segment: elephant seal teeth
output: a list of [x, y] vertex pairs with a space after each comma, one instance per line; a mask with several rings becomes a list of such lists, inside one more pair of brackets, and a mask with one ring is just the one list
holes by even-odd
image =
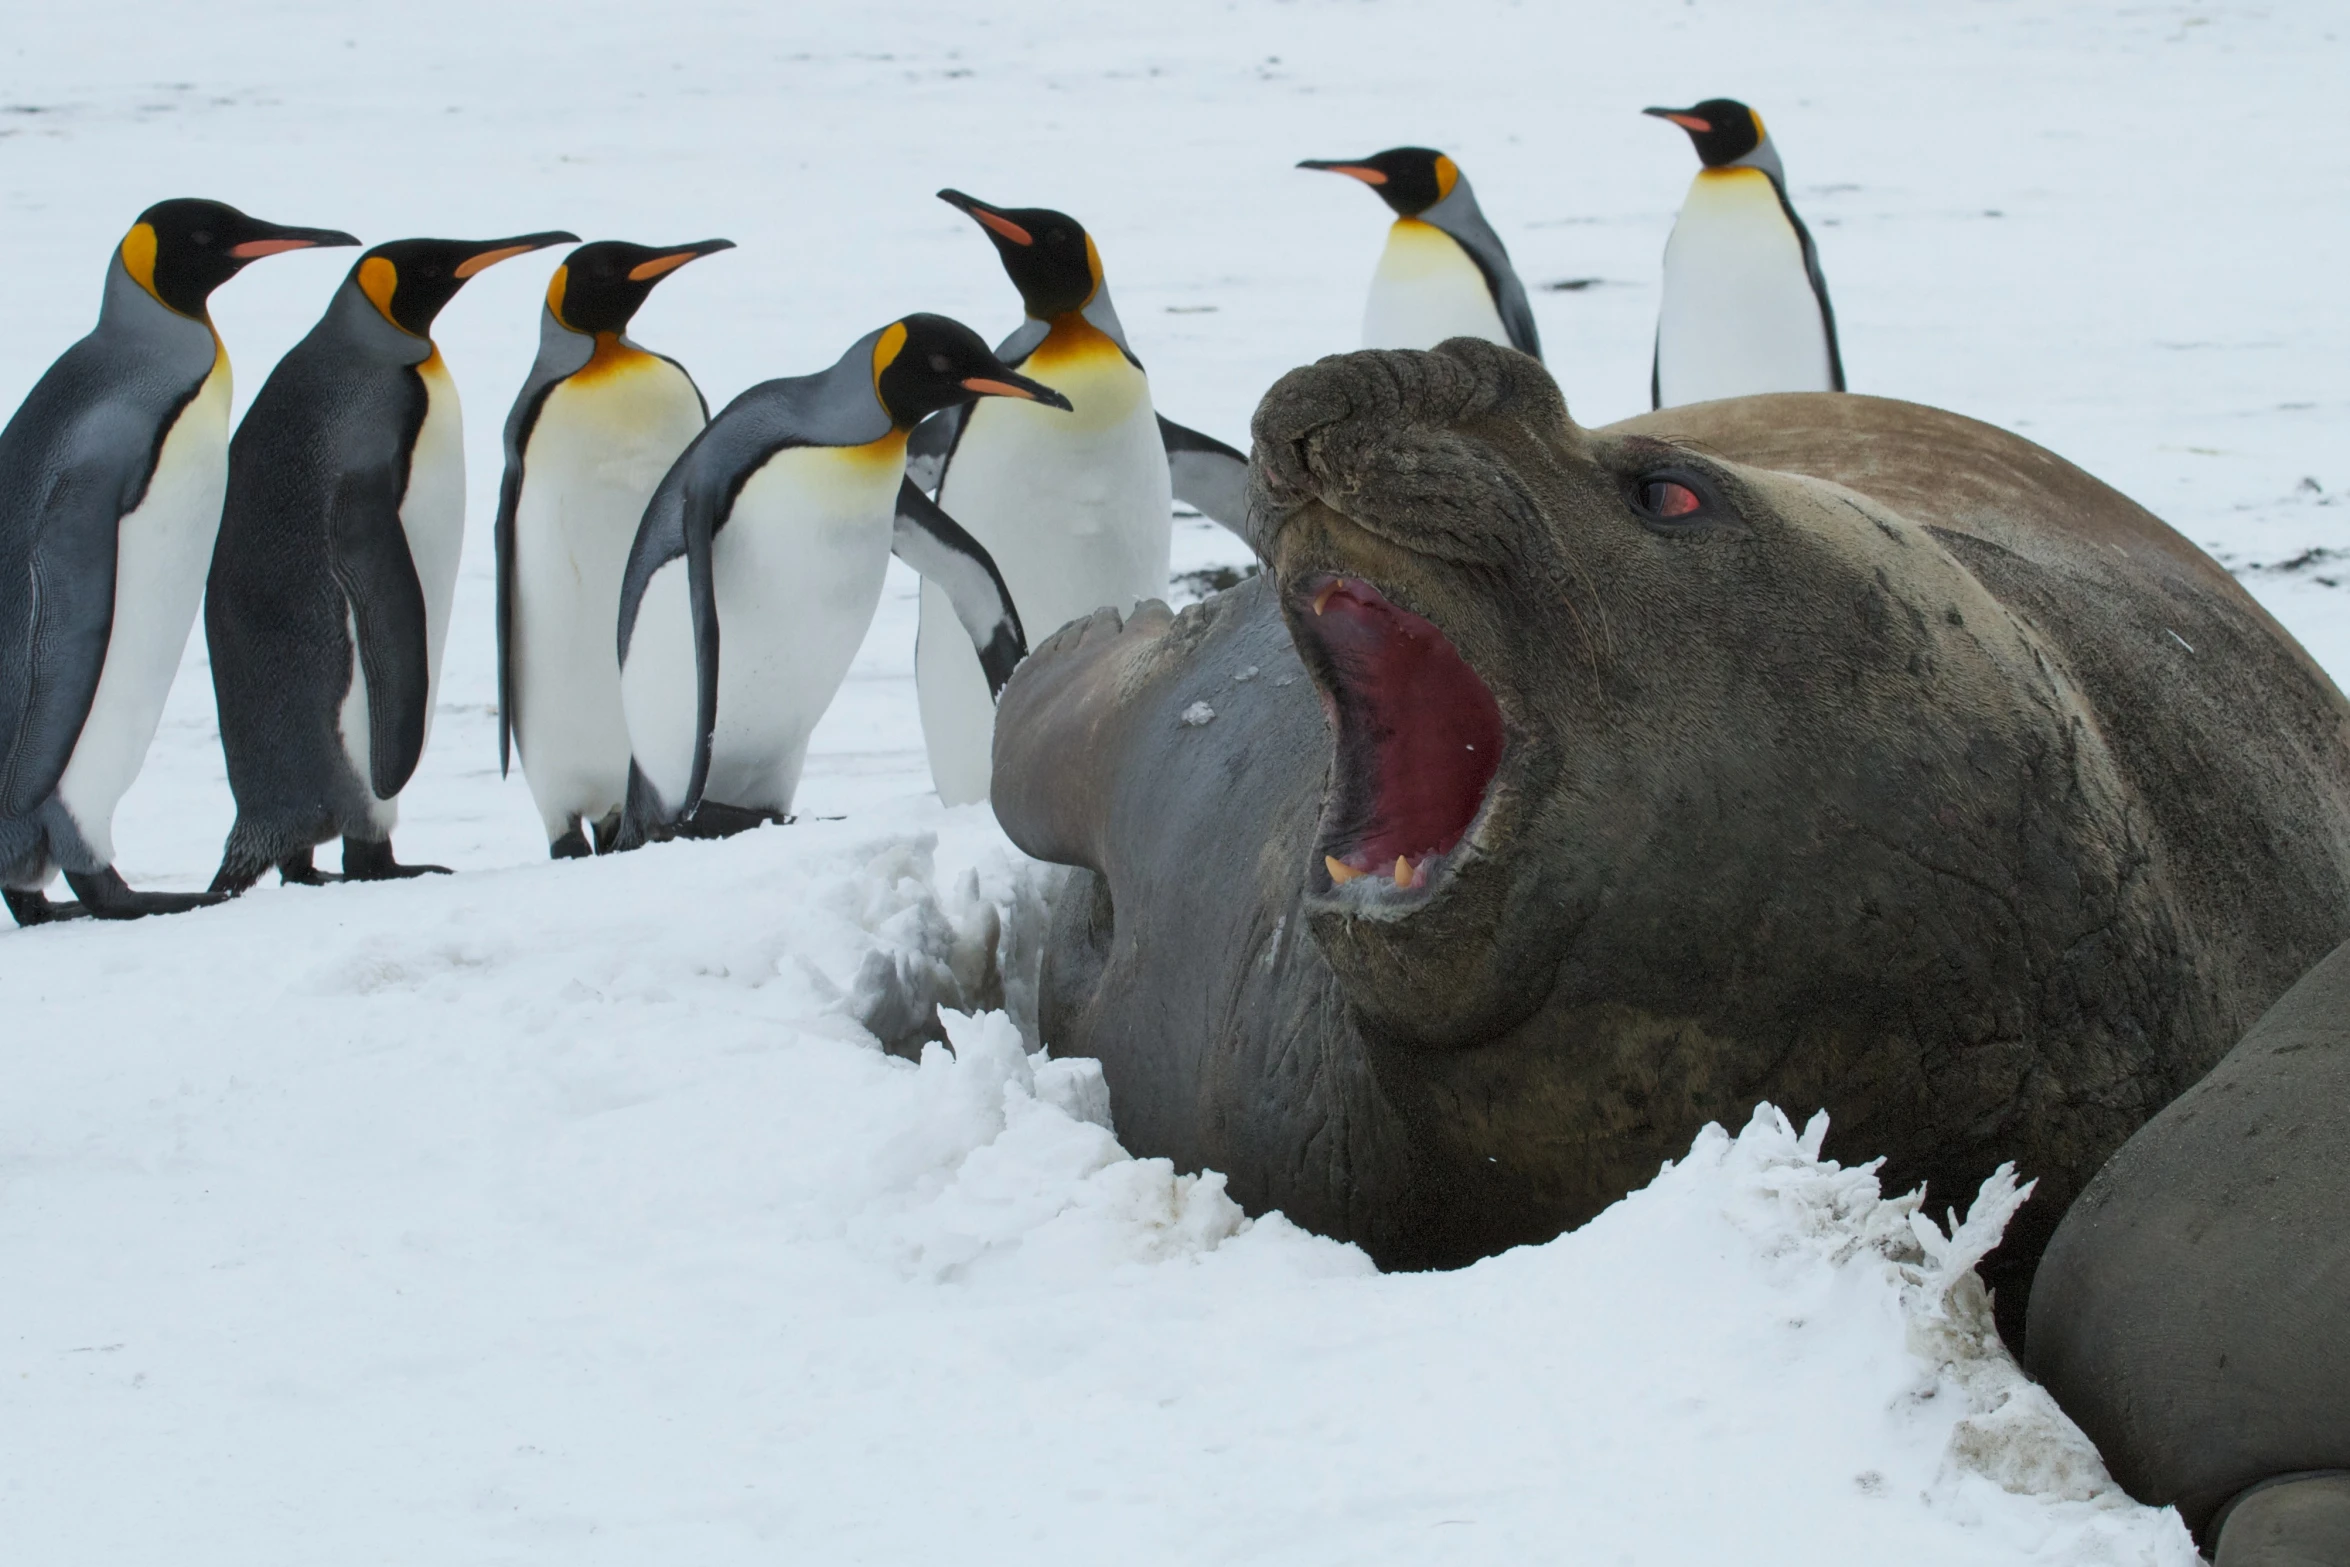
[[1394, 869], [1393, 878], [1397, 888], [1409, 888], [1415, 885], [1412, 868], [1406, 857], [1398, 855]]
[[1324, 860], [1325, 867], [1333, 885], [1343, 885], [1369, 873], [1354, 868], [1332, 856], [1325, 855]]

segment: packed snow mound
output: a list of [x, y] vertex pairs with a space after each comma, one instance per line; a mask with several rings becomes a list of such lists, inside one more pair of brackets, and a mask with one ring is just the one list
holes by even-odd
[[982, 814], [902, 800], [855, 824], [815, 822], [621, 857], [387, 886], [262, 890], [226, 909], [130, 927], [56, 926], [0, 938], [0, 984], [12, 1001], [0, 1119], [0, 1344], [12, 1418], [0, 1422], [0, 1532], [27, 1561], [210, 1562], [776, 1560], [1287, 1561], [2193, 1562], [2183, 1529], [2117, 1493], [2090, 1448], [1999, 1347], [1973, 1266], [2026, 1193], [2003, 1171], [1948, 1228], [1819, 1154], [1824, 1118], [1799, 1131], [1767, 1105], [1736, 1135], [1709, 1126], [1685, 1157], [1581, 1231], [1450, 1274], [1379, 1276], [1360, 1252], [1237, 1208], [1215, 1172], [1181, 1172], [1118, 1145], [1099, 1067], [1033, 1050], [1019, 1022], [1053, 874], [1014, 855]]

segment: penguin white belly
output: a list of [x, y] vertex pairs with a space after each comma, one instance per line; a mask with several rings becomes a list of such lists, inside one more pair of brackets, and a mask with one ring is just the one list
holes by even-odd
[[[889, 558], [897, 492], [904, 473], [904, 438], [895, 436], [858, 448], [791, 448], [774, 456], [745, 483], [713, 544], [711, 567], [719, 626], [718, 708], [705, 801], [788, 814], [810, 734], [837, 692], [873, 618]], [[680, 807], [690, 781], [695, 739], [697, 687], [686, 563], [681, 557], [656, 571], [640, 602], [620, 683], [630, 740], [638, 766], [669, 811]]]
[[[1067, 622], [1108, 604], [1124, 612], [1140, 600], [1166, 593], [1172, 525], [1172, 481], [1146, 378], [1105, 335], [1086, 329], [1064, 350], [1050, 337], [1021, 369], [1070, 398], [1069, 413], [1007, 398], [987, 398], [972, 406], [940, 491], [940, 505], [989, 551], [1005, 581], [1032, 647]], [[994, 707], [978, 658], [943, 589], [924, 583], [917, 650], [917, 694], [934, 784], [948, 805], [985, 799], [989, 790]]]
[[1694, 181], [1666, 248], [1657, 342], [1658, 393], [1662, 406], [1769, 392], [1832, 390], [1833, 381], [1824, 321], [1803, 257], [1802, 246], [1769, 176], [1756, 168], [1703, 170]]
[[425, 735], [429, 739], [463, 538], [465, 507], [465, 471], [461, 409], [456, 388], [436, 353], [419, 368], [428, 392], [427, 412], [414, 444], [407, 487], [400, 509], [400, 518], [425, 603], [428, 677]]
[[567, 831], [573, 816], [594, 824], [624, 804], [630, 750], [614, 636], [623, 572], [644, 508], [669, 467], [704, 425], [702, 405], [685, 373], [656, 355], [636, 354], [606, 370], [594, 364], [550, 391], [524, 453], [524, 483], [516, 511], [511, 641], [517, 746], [524, 772], [551, 839]]
[[219, 354], [209, 375], [162, 443], [141, 504], [118, 523], [113, 615], [101, 676], [56, 792], [92, 851], [112, 862], [111, 822], [114, 810], [143, 765], [196, 614], [221, 520], [226, 478], [231, 376], [226, 354]]
[[1364, 318], [1363, 347], [1426, 350], [1449, 338], [1464, 335], [1508, 345], [1510, 339], [1482, 271], [1459, 242], [1430, 223], [1408, 218], [1394, 222], [1372, 283]]

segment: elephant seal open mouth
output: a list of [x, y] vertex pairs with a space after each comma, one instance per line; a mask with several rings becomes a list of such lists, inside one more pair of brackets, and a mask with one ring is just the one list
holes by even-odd
[[998, 714], [993, 802], [1026, 852], [1074, 867], [1047, 941], [1039, 1022], [1052, 1049], [1102, 1060], [1121, 1137], [1134, 1152], [1224, 1171], [1242, 1203], [1362, 1244], [1383, 1267], [1452, 1266], [1577, 1225], [1647, 1180], [1710, 1120], [1738, 1124], [1757, 1100], [1832, 1113], [1831, 1156], [1886, 1159], [1883, 1180], [1957, 1201], [2007, 1159], [2041, 1184], [1986, 1270], [2012, 1333], [2048, 1232], [2104, 1158], [2230, 1049], [2256, 1015], [2350, 931], [2350, 703], [2221, 568], [2129, 500], [2031, 443], [1955, 415], [1875, 398], [1803, 393], [1694, 405], [1584, 431], [1534, 360], [1460, 339], [1429, 353], [1353, 353], [1290, 374], [1255, 418], [1251, 528], [1268, 573], [1194, 608], [1097, 614], [1050, 637], [1011, 681]]
[[1369, 912], [1409, 910], [1445, 884], [1454, 853], [1471, 833], [1505, 753], [1505, 720], [1490, 689], [1434, 623], [1397, 604], [1367, 581], [1320, 572], [1304, 580], [1285, 609], [1301, 656], [1322, 694], [1333, 735], [1333, 768], [1317, 845], [1321, 882], [1341, 907]]

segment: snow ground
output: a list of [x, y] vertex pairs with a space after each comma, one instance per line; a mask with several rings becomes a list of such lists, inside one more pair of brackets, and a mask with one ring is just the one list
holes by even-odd
[[[590, 865], [548, 866], [525, 786], [495, 776], [488, 542], [499, 421], [531, 355], [544, 257], [488, 272], [443, 317], [443, 350], [468, 398], [474, 513], [443, 698], [399, 848], [463, 874], [390, 888], [260, 891], [233, 908], [133, 927], [0, 931], [0, 1555], [25, 1563], [390, 1562], [978, 1560], [2186, 1562], [2176, 1521], [2119, 1499], [1974, 1327], [1965, 1288], [1861, 1177], [1819, 1166], [1774, 1118], [1718, 1138], [1581, 1233], [1449, 1276], [1397, 1277], [1114, 1147], [1081, 1063], [1030, 1064], [987, 1018], [917, 1066], [883, 1056], [858, 1021], [981, 999], [990, 948], [1032, 927], [1037, 885], [983, 814], [928, 798], [909, 675], [915, 591], [901, 573], [816, 747], [802, 824]], [[563, 224], [591, 237], [741, 241], [656, 292], [638, 335], [689, 364], [715, 405], [754, 380], [826, 364], [863, 329], [916, 307], [1007, 330], [1014, 299], [982, 239], [931, 190], [1069, 207], [1097, 232], [1119, 305], [1169, 414], [1239, 443], [1260, 390], [1291, 364], [1352, 345], [1384, 214], [1364, 192], [1289, 165], [1424, 140], [1456, 154], [1530, 284], [1552, 365], [1586, 423], [1643, 405], [1659, 252], [1692, 163], [1684, 139], [1635, 111], [1730, 92], [1768, 116], [1833, 285], [1852, 382], [2016, 427], [2132, 493], [2222, 557], [2339, 677], [2350, 673], [2350, 325], [2341, 306], [2350, 148], [2324, 117], [2348, 63], [2332, 6], [1712, 4], [1634, 8], [1095, 0], [989, 15], [930, 6], [79, 4], [12, 13], [0, 46], [1, 399], [9, 406], [92, 316], [105, 251], [149, 200], [204, 192], [283, 221], [481, 237]], [[116, 839], [135, 885], [202, 886], [231, 817], [199, 634]], [[349, 263], [332, 254], [271, 260], [222, 292], [216, 313], [249, 396]], [[1179, 531], [1179, 569], [1234, 561], [1237, 548], [1198, 523]]]

